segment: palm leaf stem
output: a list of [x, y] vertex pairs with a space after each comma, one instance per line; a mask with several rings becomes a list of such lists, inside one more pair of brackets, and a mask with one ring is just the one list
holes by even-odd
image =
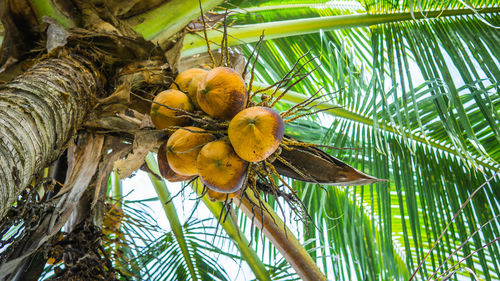
[[120, 179], [119, 174], [115, 171], [113, 171], [112, 174], [113, 177], [112, 196], [116, 202], [115, 201], [116, 206], [120, 209], [123, 209], [123, 188], [122, 183]]
[[[130, 18], [126, 20], [133, 28], [137, 32], [148, 40], [156, 36], [162, 38], [171, 39], [171, 36], [183, 29], [190, 22], [200, 16], [200, 1], [204, 12], [209, 10], [223, 2], [222, 0], [193, 0], [189, 1], [181, 0], [172, 0], [165, 3], [156, 8]], [[44, 16], [48, 16], [55, 19], [58, 23], [67, 28], [77, 26], [72, 18], [66, 16], [53, 0], [30, 0], [31, 5], [37, 15], [39, 21], [41, 22]]]
[[303, 280], [313, 280], [315, 281], [326, 280], [326, 278], [312, 258], [307, 252], [303, 246], [286, 226], [279, 216], [274, 211], [274, 209], [265, 202], [257, 198], [252, 191], [247, 191], [244, 196], [238, 196], [234, 198], [235, 202], [247, 217], [251, 219], [254, 224], [259, 228], [294, 269]]
[[[469, 9], [452, 9], [454, 10], [430, 11], [424, 11], [421, 13], [408, 13], [361, 14], [319, 17], [280, 21], [229, 27], [227, 29], [228, 35], [228, 45], [230, 46], [257, 42], [264, 31], [266, 40], [313, 33], [321, 31], [355, 28], [412, 20], [449, 17], [454, 16], [475, 14], [475, 12]], [[182, 52], [182, 56], [188, 56], [206, 51], [206, 43], [203, 37], [196, 33], [186, 35]], [[223, 33], [218, 30], [211, 30], [207, 32], [208, 38], [214, 48], [220, 47], [214, 42], [221, 42]], [[476, 11], [482, 14], [500, 13], [500, 7], [491, 7]], [[158, 36], [151, 39], [160, 43], [168, 39], [168, 37]]]
[[53, 0], [29, 0], [31, 6], [36, 13], [39, 22], [41, 23], [44, 16], [48, 16], [54, 19], [61, 25], [66, 28], [75, 27], [76, 25], [73, 19], [65, 15]]
[[198, 280], [195, 270], [194, 264], [191, 258], [185, 238], [183, 229], [177, 214], [176, 209], [174, 205], [171, 201], [171, 197], [165, 182], [161, 179], [159, 171], [158, 165], [152, 153], [149, 153], [146, 158], [146, 162], [149, 168], [154, 174], [150, 173], [148, 174], [155, 190], [161, 203], [172, 230], [182, 252], [184, 258], [189, 270], [192, 280]]
[[[240, 251], [242, 257], [247, 263], [254, 273], [258, 280], [267, 281], [271, 281], [269, 274], [265, 267], [265, 266], [253, 248], [249, 247], [250, 243], [247, 239], [231, 216], [227, 215], [227, 210], [223, 210], [224, 207], [222, 203], [210, 201], [207, 196], [200, 197], [203, 202], [211, 212], [228, 235], [229, 235]], [[192, 184], [193, 189], [200, 195], [202, 194], [202, 184], [198, 181]]]
[[173, 0], [167, 2], [160, 6], [137, 16], [135, 16], [127, 20], [134, 30], [148, 40], [155, 38], [164, 38], [164, 41], [171, 39], [171, 36], [183, 29], [191, 21], [200, 16], [200, 1], [204, 12], [205, 12], [223, 2], [222, 0], [192, 0], [188, 1], [184, 0]]
[[302, 9], [306, 8], [315, 9], [315, 8], [322, 9], [324, 8], [339, 9], [364, 10], [363, 6], [360, 3], [352, 1], [353, 2], [343, 1], [334, 1], [322, 0], [320, 1], [316, 1], [316, 3], [312, 3], [311, 1], [304, 1], [304, 3], [289, 3], [285, 4], [269, 5], [256, 6], [250, 7], [231, 9], [231, 12], [236, 13], [253, 13], [265, 11], [273, 11], [287, 9]]
[[[343, 108], [339, 108], [336, 106], [319, 100], [311, 102], [310, 106], [316, 106], [315, 110], [324, 110], [323, 113], [361, 123], [371, 126], [375, 125], [385, 131], [398, 135], [403, 135], [417, 142], [425, 144], [442, 151], [445, 151], [449, 153], [461, 157], [460, 152], [452, 148], [423, 137], [410, 133], [394, 127], [389, 124], [383, 123], [379, 120], [376, 121], [372, 119]], [[309, 97], [292, 91], [288, 91], [281, 100], [284, 102], [292, 104], [297, 104], [305, 101]], [[498, 170], [497, 163], [492, 162], [475, 158], [476, 163], [484, 167], [493, 170]], [[260, 83], [254, 82], [254, 90], [267, 88], [268, 86]], [[281, 93], [283, 90], [279, 89], [277, 93]], [[273, 91], [274, 89], [269, 90]]]
[[[112, 174], [112, 197], [115, 201], [113, 203], [119, 210], [123, 210], [123, 187], [119, 175], [116, 171], [113, 171]], [[115, 252], [119, 252], [122, 247], [119, 243], [115, 243]]]

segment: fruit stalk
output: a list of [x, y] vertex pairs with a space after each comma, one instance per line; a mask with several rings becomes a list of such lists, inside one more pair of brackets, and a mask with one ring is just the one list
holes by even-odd
[[311, 257], [292, 233], [284, 224], [283, 222], [268, 204], [256, 198], [252, 191], [247, 190], [244, 196], [234, 198], [235, 204], [246, 214], [274, 245], [295, 270], [302, 280], [308, 280], [312, 281], [327, 280], [323, 273], [319, 269]]

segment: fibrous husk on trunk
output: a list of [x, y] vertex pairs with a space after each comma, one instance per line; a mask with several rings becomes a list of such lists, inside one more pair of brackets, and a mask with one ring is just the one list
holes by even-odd
[[46, 214], [38, 219], [36, 227], [30, 228], [29, 231], [20, 236], [20, 241], [13, 251], [6, 256], [2, 257], [2, 263], [0, 267], [0, 276], [11, 276], [22, 262], [26, 258], [32, 254], [60, 230], [67, 220], [94, 177], [102, 152], [104, 141], [104, 136], [100, 135], [96, 136], [90, 134], [81, 136], [78, 147], [73, 145], [69, 152], [73, 157], [68, 158], [73, 160], [69, 161], [68, 173], [64, 187], [60, 191], [57, 196], [50, 201], [45, 203], [48, 208], [55, 210]]
[[28, 185], [36, 174], [42, 169], [58, 158], [70, 143], [77, 130], [83, 122], [89, 111], [95, 103], [96, 94], [102, 86], [98, 71], [89, 60], [78, 56], [69, 55], [62, 58], [53, 58], [42, 60], [21, 76], [8, 83], [1, 86], [0, 91], [0, 137], [0, 187], [4, 188], [1, 193], [0, 216], [4, 215], [6, 210], [17, 199], [17, 195]]

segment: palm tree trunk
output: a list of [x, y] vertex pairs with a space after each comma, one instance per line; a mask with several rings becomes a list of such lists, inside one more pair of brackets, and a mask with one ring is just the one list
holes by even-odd
[[95, 104], [96, 91], [101, 88], [101, 76], [90, 60], [76, 54], [71, 54], [62, 58], [51, 58], [40, 61], [20, 76], [0, 87], [0, 218], [4, 216], [9, 208], [17, 199], [19, 194], [32, 181], [39, 171], [58, 158], [68, 145], [90, 110]]

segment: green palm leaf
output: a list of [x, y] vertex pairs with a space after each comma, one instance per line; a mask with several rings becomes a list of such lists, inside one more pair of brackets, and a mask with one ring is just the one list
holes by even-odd
[[[440, 18], [435, 20], [399, 22], [365, 28], [358, 28], [276, 39], [265, 42], [256, 70], [258, 79], [265, 84], [271, 84], [280, 79], [297, 59], [311, 48], [321, 67], [293, 89], [297, 92], [311, 95], [322, 85], [329, 92], [345, 89], [332, 97], [335, 104], [341, 104], [349, 112], [356, 114], [351, 116], [334, 109], [328, 112], [338, 118], [326, 119], [332, 123], [326, 137], [319, 137], [314, 141], [341, 147], [345, 146], [362, 148], [361, 152], [330, 151], [355, 167], [379, 177], [390, 179], [390, 183], [349, 189], [329, 189], [329, 195], [334, 191], [346, 198], [340, 201], [332, 200], [311, 186], [295, 183], [295, 187], [304, 198], [316, 225], [328, 225], [323, 230], [332, 235], [328, 241], [313, 231], [305, 240], [312, 239], [319, 245], [331, 248], [337, 247], [344, 259], [336, 260], [332, 258], [325, 271], [333, 264], [335, 277], [346, 280], [352, 278], [344, 268], [359, 266], [357, 278], [373, 280], [408, 277], [422, 260], [449, 221], [474, 189], [486, 180], [498, 168], [499, 152], [498, 126], [499, 122], [498, 65], [495, 43], [496, 33], [483, 19], [496, 26], [498, 19], [493, 13], [479, 19], [474, 16]], [[498, 215], [496, 186], [499, 180], [497, 176], [478, 193], [446, 232], [443, 240], [425, 262], [421, 277], [429, 276], [445, 259], [482, 224]], [[488, 280], [498, 278], [498, 247], [493, 244], [468, 259], [466, 265]], [[489, 223], [451, 260], [455, 261], [499, 236], [497, 225]], [[294, 124], [290, 131], [300, 138], [315, 139], [301, 124]], [[341, 219], [335, 223], [324, 211], [331, 206], [339, 208], [333, 217]], [[366, 224], [349, 224], [353, 221], [363, 221], [363, 213], [367, 216]], [[254, 46], [246, 45], [242, 47], [248, 56]], [[388, 7], [378, 10], [372, 7], [368, 11], [389, 11]], [[440, 8], [426, 3], [423, 9]], [[268, 19], [262, 14], [257, 14], [254, 19]], [[450, 8], [459, 8], [458, 2], [451, 4]], [[398, 11], [408, 11], [409, 8], [394, 8]], [[485, 39], [474, 40], [471, 34]], [[368, 237], [377, 237], [372, 241], [366, 242]], [[313, 69], [312, 63], [304, 72]], [[365, 246], [360, 246], [359, 241], [365, 241]]]
[[[426, 280], [436, 270], [445, 275], [461, 258], [470, 256], [462, 265], [488, 281], [500, 278], [500, 248], [494, 243], [476, 253], [485, 244], [496, 241], [500, 234], [497, 217], [500, 213], [498, 185], [500, 178], [497, 174], [476, 194], [465, 208], [460, 209], [475, 189], [500, 169], [500, 117], [498, 32], [494, 27], [500, 25], [498, 14], [500, 10], [497, 1], [286, 1], [240, 1], [225, 4], [240, 13], [231, 15], [230, 44], [242, 44], [243, 53], [249, 56], [264, 27], [269, 40], [264, 42], [256, 71], [257, 80], [262, 84], [269, 85], [280, 79], [301, 56], [310, 50], [311, 62], [302, 69], [303, 73], [319, 67], [301, 83], [297, 84], [277, 107], [283, 110], [315, 93], [322, 86], [322, 94], [330, 93], [317, 108], [327, 108], [333, 104], [342, 105], [342, 109], [328, 109], [325, 113], [289, 124], [287, 132], [298, 139], [339, 147], [353, 147], [359, 150], [329, 150], [331, 154], [359, 169], [390, 182], [368, 186], [347, 188], [327, 187], [325, 192], [315, 185], [293, 182], [293, 186], [304, 201], [312, 222], [316, 227], [298, 222], [296, 227], [305, 246], [331, 280], [408, 280], [443, 232], [443, 237], [425, 261], [417, 276]], [[195, 272], [203, 281], [212, 278], [223, 280], [227, 277], [208, 253], [222, 253], [199, 238], [204, 232], [213, 230], [191, 219], [182, 229], [184, 244], [175, 243], [172, 234], [166, 235], [149, 249], [161, 258], [140, 261], [148, 270], [144, 274], [149, 278], [186, 279]], [[143, 22], [138, 16], [129, 20], [136, 30], [163, 44], [174, 32], [167, 21], [155, 21], [165, 10], [165, 5], [147, 14], [149, 22]], [[251, 244], [269, 264], [282, 262], [281, 256], [252, 225], [248, 218], [238, 216], [244, 232], [252, 237]], [[199, 35], [187, 35], [184, 56], [200, 52], [205, 44]], [[288, 269], [275, 267], [270, 270], [272, 277], [294, 278]], [[209, 31], [209, 39], [220, 43], [221, 31]], [[270, 198], [269, 204], [279, 210], [277, 202]], [[457, 217], [448, 229], [443, 231], [457, 212]], [[219, 1], [202, 1], [213, 4]]]
[[[207, 221], [192, 219], [185, 222], [183, 226], [183, 231], [187, 245], [196, 275], [199, 280], [231, 280], [224, 268], [217, 260], [219, 256], [225, 256], [234, 260], [235, 256], [220, 250], [220, 248], [212, 243], [215, 227], [211, 226], [207, 226]], [[172, 237], [172, 233], [168, 232], [163, 236], [158, 239], [141, 254], [150, 258], [143, 261], [144, 267], [140, 269], [147, 274], [149, 280], [192, 280], [188, 267], [182, 254], [182, 250], [179, 243]], [[229, 239], [226, 237], [218, 236], [218, 239]], [[207, 239], [200, 239], [203, 235]]]

